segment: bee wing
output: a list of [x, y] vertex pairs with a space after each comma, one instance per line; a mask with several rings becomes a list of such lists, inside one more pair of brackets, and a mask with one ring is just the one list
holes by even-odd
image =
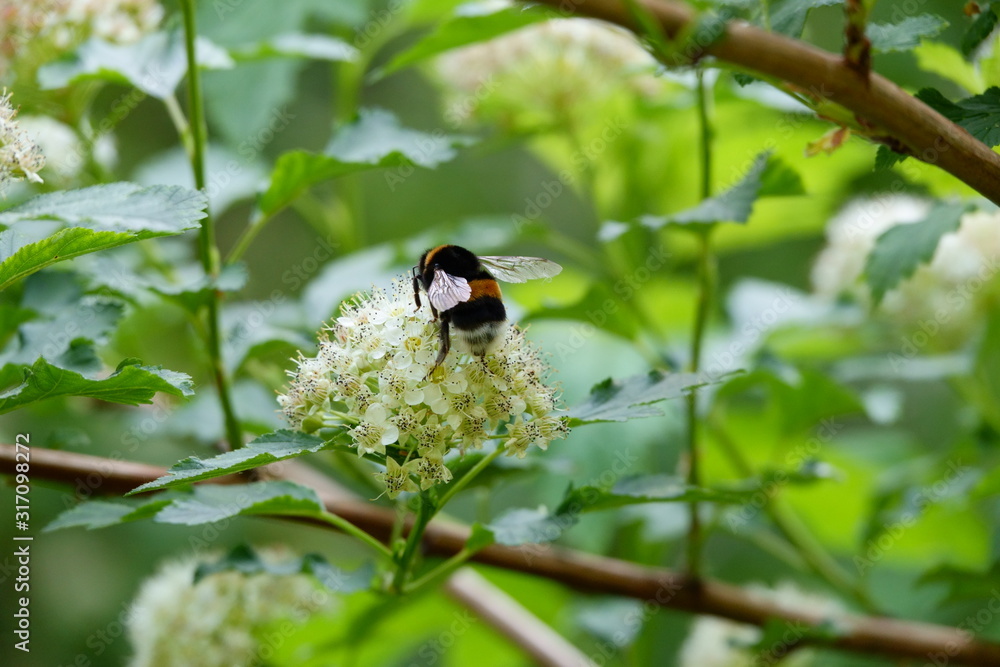
[[562, 268], [559, 264], [545, 258], [518, 256], [479, 256], [479, 260], [490, 272], [495, 278], [506, 282], [521, 283], [531, 279], [549, 278], [561, 272]]
[[433, 280], [428, 290], [429, 301], [439, 311], [445, 311], [450, 309], [462, 302], [468, 301], [471, 296], [471, 288], [465, 278], [453, 276], [439, 269], [435, 269]]

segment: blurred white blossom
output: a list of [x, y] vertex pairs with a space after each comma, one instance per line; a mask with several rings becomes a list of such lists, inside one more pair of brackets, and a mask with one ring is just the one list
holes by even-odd
[[0, 96], [0, 194], [9, 183], [26, 179], [31, 182], [42, 183], [42, 178], [37, 174], [45, 165], [45, 158], [39, 146], [32, 141], [17, 119], [17, 110], [10, 104], [11, 93], [4, 91]]
[[[813, 656], [808, 649], [792, 648], [805, 634], [805, 624], [787, 623], [786, 630], [766, 645], [754, 648], [763, 638], [763, 630], [759, 627], [710, 616], [699, 616], [694, 622], [681, 648], [678, 663], [679, 667], [753, 667], [779, 664], [789, 667], [803, 667], [814, 664]], [[772, 603], [790, 612], [807, 612], [816, 614], [835, 626], [839, 618], [845, 615], [844, 607], [835, 600], [802, 591], [792, 583], [784, 582], [772, 588], [759, 585], [749, 585], [746, 590], [750, 595]]]
[[64, 182], [72, 180], [82, 169], [85, 154], [82, 143], [72, 128], [48, 116], [31, 116], [25, 115], [18, 118], [21, 127], [46, 157], [46, 166], [49, 172]]
[[501, 122], [527, 125], [557, 122], [585, 110], [581, 107], [621, 90], [649, 98], [663, 90], [663, 82], [655, 76], [656, 62], [630, 32], [603, 22], [581, 18], [551, 19], [523, 28], [488, 41], [449, 51], [437, 59], [437, 70], [444, 83], [452, 92], [447, 114], [449, 120], [456, 122], [483, 115], [483, 109], [496, 110]]
[[[234, 571], [211, 574], [194, 583], [194, 575], [200, 561], [192, 558], [166, 564], [155, 574], [144, 582], [128, 613], [128, 634], [133, 650], [130, 667], [215, 667], [219, 665], [245, 665], [262, 664], [270, 649], [264, 638], [277, 622], [301, 623], [314, 614], [331, 610], [336, 599], [310, 576], [302, 574], [277, 575], [266, 573], [247, 575]], [[289, 555], [282, 550], [262, 549], [257, 552], [262, 560], [274, 564], [286, 559]]]
[[0, 75], [22, 63], [35, 67], [75, 48], [91, 37], [118, 44], [137, 42], [142, 36], [156, 29], [165, 14], [163, 8], [157, 0], [0, 0]]
[[[926, 330], [936, 349], [948, 349], [962, 344], [972, 334], [981, 308], [989, 294], [988, 286], [1000, 267], [1000, 212], [975, 211], [963, 215], [958, 230], [942, 237], [930, 262], [919, 267], [914, 274], [886, 293], [876, 312], [876, 316], [905, 331]], [[893, 226], [921, 221], [931, 209], [931, 201], [903, 195], [857, 200], [847, 205], [827, 226], [827, 244], [818, 257], [812, 271], [812, 281], [816, 293], [832, 299], [847, 294], [864, 304], [871, 304], [870, 292], [862, 277], [867, 259], [879, 236]]]
[[416, 312], [410, 283], [398, 282], [391, 293], [378, 289], [342, 307], [336, 323], [321, 334], [319, 354], [314, 358], [299, 358], [287, 392], [277, 398], [290, 425], [311, 432], [323, 427], [346, 427], [359, 454], [385, 458], [385, 471], [377, 475], [391, 496], [448, 482], [452, 476], [443, 459], [453, 450], [479, 449], [504, 427], [505, 454], [523, 457], [532, 443], [544, 450], [552, 439], [565, 437], [568, 428], [560, 417], [550, 414], [556, 406], [556, 390], [544, 382], [550, 370], [516, 325], [509, 327], [495, 352], [482, 358], [459, 354], [455, 349], [435, 372], [431, 373], [439, 347], [438, 324], [432, 321], [427, 304]]

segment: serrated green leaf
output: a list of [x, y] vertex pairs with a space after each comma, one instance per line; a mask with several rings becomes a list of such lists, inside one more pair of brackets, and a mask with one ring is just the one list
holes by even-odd
[[[77, 82], [89, 80], [103, 80], [132, 86], [160, 100], [171, 97], [188, 70], [183, 33], [179, 29], [169, 33], [163, 32], [153, 33], [132, 44], [113, 44], [94, 37], [80, 46], [73, 55], [66, 59], [43, 66], [37, 74], [42, 89], [61, 88]], [[201, 69], [229, 69], [235, 64], [226, 51], [203, 37], [197, 37], [196, 58]]]
[[773, 31], [797, 38], [801, 36], [808, 13], [814, 8], [842, 4], [842, 0], [774, 0], [770, 2], [769, 15], [770, 26]]
[[928, 14], [923, 14], [912, 16], [907, 16], [897, 23], [882, 24], [876, 23], [871, 23], [867, 25], [866, 33], [871, 43], [872, 49], [877, 52], [883, 52], [906, 51], [919, 45], [924, 39], [936, 36], [948, 26], [948, 22], [939, 16]]
[[456, 147], [473, 143], [469, 137], [426, 133], [402, 127], [391, 112], [381, 109], [363, 109], [356, 121], [341, 128], [332, 139], [323, 155], [304, 151], [293, 151], [283, 154], [278, 160], [267, 188], [258, 199], [255, 219], [269, 217], [288, 204], [310, 187], [323, 181], [357, 172], [388, 167], [410, 165], [432, 168], [457, 156]]
[[0, 212], [0, 225], [10, 226], [17, 222], [33, 220], [56, 220], [71, 226], [85, 227], [97, 231], [144, 233], [154, 235], [175, 234], [197, 226], [197, 222], [205, 217], [207, 200], [202, 192], [178, 186], [158, 186], [143, 187], [133, 183], [120, 182], [40, 195], [19, 205]]
[[942, 236], [958, 229], [962, 215], [967, 209], [965, 204], [937, 203], [923, 220], [915, 223], [896, 225], [880, 235], [866, 261], [865, 277], [877, 305], [886, 293], [915, 272], [918, 266], [931, 260]]
[[982, 94], [967, 98], [954, 103], [948, 100], [936, 89], [923, 89], [917, 93], [917, 97], [949, 119], [961, 126], [976, 138], [991, 147], [1000, 145], [1000, 87], [991, 87]]
[[772, 156], [770, 152], [764, 152], [756, 157], [745, 175], [739, 182], [720, 194], [704, 200], [694, 207], [680, 212], [664, 216], [642, 216], [640, 221], [643, 225], [652, 229], [658, 229], [667, 224], [713, 224], [719, 222], [729, 222], [744, 223], [750, 218], [755, 201], [762, 196], [777, 196], [802, 194], [804, 190], [797, 174], [781, 160]]
[[629, 505], [663, 502], [687, 502], [700, 501], [726, 503], [739, 503], [745, 498], [745, 494], [734, 492], [712, 490], [689, 485], [681, 478], [668, 475], [639, 475], [623, 478], [611, 489], [595, 486], [570, 487], [556, 511], [557, 515], [577, 515], [584, 512], [607, 510]]
[[20, 279], [56, 262], [150, 238], [177, 234], [194, 227], [205, 216], [206, 198], [199, 192], [176, 186], [155, 186], [146, 188], [130, 183], [116, 183], [42, 195], [0, 213], [0, 225], [10, 226], [27, 221], [55, 221], [64, 223], [69, 227], [43, 237], [22, 232], [16, 227], [0, 233], [0, 291]]
[[942, 42], [924, 42], [910, 51], [916, 56], [918, 65], [924, 71], [936, 74], [961, 86], [971, 93], [980, 93], [984, 87], [982, 76], [973, 65], [966, 61], [958, 50]]
[[299, 57], [317, 60], [352, 62], [358, 58], [359, 50], [342, 40], [328, 35], [318, 34], [284, 33], [254, 44], [231, 51], [232, 57], [238, 61], [250, 61], [278, 57]]
[[576, 519], [572, 517], [564, 517], [552, 515], [544, 506], [536, 509], [518, 508], [509, 510], [484, 527], [491, 533], [497, 544], [508, 546], [515, 546], [528, 543], [546, 543], [557, 539], [563, 531], [575, 523]]
[[132, 503], [101, 501], [94, 501], [84, 502], [64, 512], [46, 526], [42, 532], [48, 532], [64, 528], [79, 527], [84, 527], [90, 530], [152, 517], [161, 509], [171, 502], [172, 498], [164, 496], [160, 496], [138, 503]]
[[543, 7], [507, 7], [491, 13], [461, 14], [439, 23], [433, 31], [411, 47], [396, 55], [389, 63], [376, 73], [375, 77], [382, 77], [452, 49], [488, 40], [504, 34], [550, 18], [552, 14]]
[[119, 369], [107, 378], [99, 380], [89, 379], [75, 372], [56, 367], [39, 358], [29, 369], [25, 369], [25, 376], [22, 383], [0, 393], [0, 415], [34, 402], [58, 396], [84, 396], [121, 404], [134, 405], [152, 402], [152, 397], [158, 392], [179, 396], [187, 396], [193, 393], [190, 377], [184, 374], [153, 367], [130, 365]]
[[222, 572], [235, 571], [247, 576], [263, 573], [280, 576], [284, 575], [303, 574], [312, 575], [319, 582], [330, 590], [345, 594], [351, 593], [369, 588], [375, 571], [370, 562], [349, 573], [332, 565], [321, 555], [313, 553], [300, 557], [294, 557], [275, 563], [262, 559], [255, 550], [246, 545], [239, 545], [217, 561], [200, 564], [196, 570], [194, 580], [199, 581], [205, 577]]
[[887, 146], [881, 144], [876, 152], [875, 165], [875, 171], [885, 171], [890, 169], [895, 165], [907, 159], [906, 155], [895, 152]]
[[214, 522], [242, 515], [274, 515], [315, 516], [325, 512], [322, 503], [314, 490], [288, 481], [270, 481], [236, 485], [206, 485], [195, 487], [190, 495], [176, 499], [157, 513], [154, 520], [159, 523], [194, 525]]
[[962, 37], [960, 48], [963, 55], [968, 57], [990, 36], [997, 24], [998, 18], [996, 11], [991, 5], [985, 6]]
[[167, 474], [160, 478], [142, 485], [131, 491], [127, 495], [174, 487], [256, 468], [261, 466], [318, 451], [324, 447], [325, 441], [317, 437], [297, 431], [281, 430], [260, 437], [240, 448], [204, 460], [197, 457], [191, 457], [184, 459], [170, 468]]
[[664, 413], [652, 403], [683, 397], [693, 389], [711, 383], [696, 373], [678, 373], [664, 374], [658, 371], [653, 371], [647, 374], [632, 376], [623, 380], [607, 379], [593, 387], [587, 399], [570, 409], [568, 413], [571, 427], [598, 422], [626, 421], [630, 419], [660, 416]]

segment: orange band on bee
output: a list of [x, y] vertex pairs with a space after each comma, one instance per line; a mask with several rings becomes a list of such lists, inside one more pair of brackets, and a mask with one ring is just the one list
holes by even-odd
[[490, 279], [475, 279], [468, 282], [471, 292], [470, 301], [483, 297], [493, 297], [499, 299], [502, 297], [500, 287], [496, 280]]
[[436, 247], [426, 252], [424, 259], [423, 264], [420, 268], [422, 269], [433, 264], [433, 259], [436, 254], [443, 248], [449, 247], [449, 244], [444, 244]]

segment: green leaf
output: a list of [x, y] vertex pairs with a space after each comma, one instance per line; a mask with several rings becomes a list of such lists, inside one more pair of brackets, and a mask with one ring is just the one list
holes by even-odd
[[948, 588], [946, 602], [960, 602], [972, 600], [994, 599], [996, 590], [1000, 587], [1000, 561], [995, 561], [988, 571], [978, 572], [949, 565], [941, 565], [930, 570], [919, 579], [919, 584], [945, 584]]
[[171, 468], [165, 476], [137, 487], [126, 495], [174, 487], [256, 468], [261, 466], [318, 451], [324, 447], [325, 441], [317, 437], [297, 431], [281, 430], [260, 437], [243, 447], [204, 460], [197, 457], [190, 457], [182, 460]]
[[270, 481], [235, 485], [206, 485], [195, 487], [191, 495], [177, 498], [155, 515], [155, 522], [162, 523], [192, 525], [214, 522], [242, 515], [273, 515], [316, 516], [324, 513], [323, 505], [314, 490], [288, 481]]
[[916, 56], [918, 65], [924, 71], [936, 74], [961, 86], [971, 93], [980, 93], [984, 87], [982, 76], [973, 65], [966, 61], [958, 50], [942, 42], [924, 42], [910, 51]]
[[33, 220], [56, 220], [71, 226], [85, 227], [93, 230], [136, 233], [145, 232], [152, 236], [178, 233], [194, 227], [206, 214], [207, 199], [201, 192], [178, 186], [159, 186], [143, 187], [127, 181], [41, 195], [0, 213], [0, 225], [9, 226], [17, 222]]
[[457, 156], [456, 147], [470, 144], [472, 140], [464, 136], [426, 133], [402, 127], [391, 112], [381, 109], [363, 109], [356, 121], [341, 128], [332, 139], [322, 155], [304, 151], [293, 151], [283, 154], [278, 160], [267, 188], [258, 200], [255, 220], [269, 217], [288, 204], [308, 188], [323, 181], [357, 172], [387, 167], [416, 166], [432, 168]]
[[769, 10], [769, 18], [770, 26], [773, 31], [797, 38], [801, 36], [808, 13], [813, 9], [817, 7], [836, 5], [842, 4], [842, 0], [771, 0]]
[[252, 45], [232, 50], [231, 55], [236, 61], [247, 61], [278, 57], [299, 57], [314, 60], [353, 62], [357, 60], [359, 53], [357, 49], [341, 39], [321, 34], [305, 34], [295, 32], [280, 34]]
[[218, 276], [213, 277], [204, 275], [185, 285], [162, 284], [150, 286], [150, 290], [179, 304], [191, 313], [195, 313], [219, 292], [235, 292], [241, 290], [245, 285], [248, 279], [248, 273], [246, 267], [241, 263], [227, 265], [222, 268]]
[[909, 156], [895, 152], [886, 145], [882, 145], [878, 147], [875, 160], [875, 171], [885, 171], [890, 169], [896, 164], [905, 160]]
[[179, 396], [187, 396], [193, 393], [189, 376], [157, 367], [146, 367], [135, 365], [119, 366], [115, 373], [102, 380], [89, 379], [75, 372], [53, 366], [43, 359], [38, 359], [30, 369], [25, 369], [25, 376], [22, 383], [0, 394], [0, 415], [34, 402], [58, 396], [84, 396], [121, 404], [134, 405], [152, 402], [152, 397], [158, 392]]
[[328, 589], [344, 594], [348, 594], [369, 588], [375, 570], [369, 562], [350, 573], [330, 564], [323, 556], [313, 553], [300, 557], [293, 557], [277, 563], [272, 563], [262, 559], [254, 549], [244, 544], [238, 546], [215, 562], [201, 563], [196, 570], [194, 578], [195, 582], [217, 573], [235, 571], [247, 576], [264, 573], [278, 576], [298, 574], [307, 574], [313, 576]]
[[663, 412], [652, 404], [661, 401], [679, 398], [689, 393], [692, 389], [712, 383], [696, 373], [676, 373], [666, 374], [654, 370], [647, 374], [632, 376], [623, 380], [607, 379], [593, 387], [587, 399], [569, 410], [570, 426], [601, 422], [618, 422], [639, 418], [662, 416]]
[[[151, 34], [132, 44], [115, 44], [92, 38], [80, 46], [70, 58], [46, 65], [39, 69], [38, 78], [42, 89], [61, 88], [80, 81], [101, 80], [133, 86], [151, 96], [162, 100], [171, 97], [187, 71], [187, 64], [183, 32], [177, 29], [169, 33], [159, 32]], [[196, 58], [201, 69], [229, 69], [235, 64], [227, 52], [203, 37], [197, 37]]]
[[866, 32], [874, 52], [882, 52], [907, 51], [919, 45], [924, 39], [936, 36], [948, 26], [948, 22], [939, 16], [928, 14], [921, 14], [913, 16], [908, 16], [897, 23], [884, 24], [872, 23], [868, 24]]
[[967, 98], [955, 103], [948, 100], [936, 89], [923, 89], [917, 93], [917, 97], [949, 119], [961, 126], [976, 138], [991, 147], [1000, 145], [1000, 87], [991, 87], [982, 94]]
[[0, 233], [0, 291], [20, 279], [56, 262], [149, 238], [177, 234], [195, 227], [205, 215], [206, 198], [201, 193], [176, 186], [156, 186], [145, 188], [129, 183], [117, 183], [42, 195], [0, 213], [0, 225], [11, 226], [21, 222], [50, 220], [64, 223], [70, 227], [40, 238], [36, 229], [25, 232], [16, 227]]
[[454, 48], [485, 41], [550, 18], [552, 13], [540, 7], [516, 7], [507, 7], [491, 13], [464, 13], [439, 23], [433, 31], [408, 49], [396, 55], [390, 62], [377, 72], [375, 76], [382, 77]]
[[997, 14], [992, 5], [985, 6], [962, 37], [960, 48], [963, 55], [968, 57], [990, 36], [997, 24], [998, 18]]
[[686, 484], [684, 480], [676, 476], [656, 474], [625, 477], [610, 489], [597, 486], [584, 486], [576, 488], [570, 486], [556, 512], [557, 515], [577, 515], [584, 512], [607, 510], [629, 505], [662, 502], [688, 502], [699, 501], [729, 503], [735, 503], [743, 501], [746, 494], [700, 488]]
[[544, 506], [536, 509], [518, 508], [509, 510], [485, 527], [493, 536], [496, 543], [507, 546], [515, 546], [527, 543], [545, 543], [550, 542], [558, 538], [564, 530], [575, 523], [575, 517], [563, 517], [552, 515]]
[[83, 527], [90, 530], [153, 517], [161, 509], [172, 502], [172, 497], [165, 494], [137, 503], [94, 501], [84, 502], [64, 512], [46, 526], [42, 532], [48, 532], [64, 528]]
[[915, 272], [919, 265], [930, 261], [942, 236], [958, 229], [962, 215], [967, 209], [965, 204], [937, 203], [924, 220], [915, 223], [896, 225], [880, 235], [866, 261], [865, 277], [877, 305], [886, 293]]
[[[575, 303], [560, 307], [547, 307], [539, 311], [530, 313], [527, 317], [521, 318], [522, 323], [537, 320], [562, 319], [577, 322], [588, 322], [601, 329], [631, 341], [639, 336], [641, 327], [635, 316], [620, 304], [620, 296], [616, 295], [605, 281], [598, 280], [592, 283], [586, 293]], [[565, 343], [556, 344], [556, 354], [566, 351]], [[603, 319], [594, 315], [603, 313]]]
[[743, 178], [730, 188], [716, 196], [704, 200], [695, 207], [676, 213], [665, 216], [642, 216], [640, 220], [643, 225], [653, 229], [658, 229], [667, 224], [711, 224], [725, 221], [745, 223], [751, 215], [755, 201], [762, 196], [798, 195], [804, 192], [801, 181], [797, 174], [781, 160], [772, 156], [770, 152], [764, 152], [757, 156]]
[[491, 529], [477, 522], [472, 525], [470, 536], [463, 547], [471, 552], [477, 552], [495, 543], [496, 537]]

